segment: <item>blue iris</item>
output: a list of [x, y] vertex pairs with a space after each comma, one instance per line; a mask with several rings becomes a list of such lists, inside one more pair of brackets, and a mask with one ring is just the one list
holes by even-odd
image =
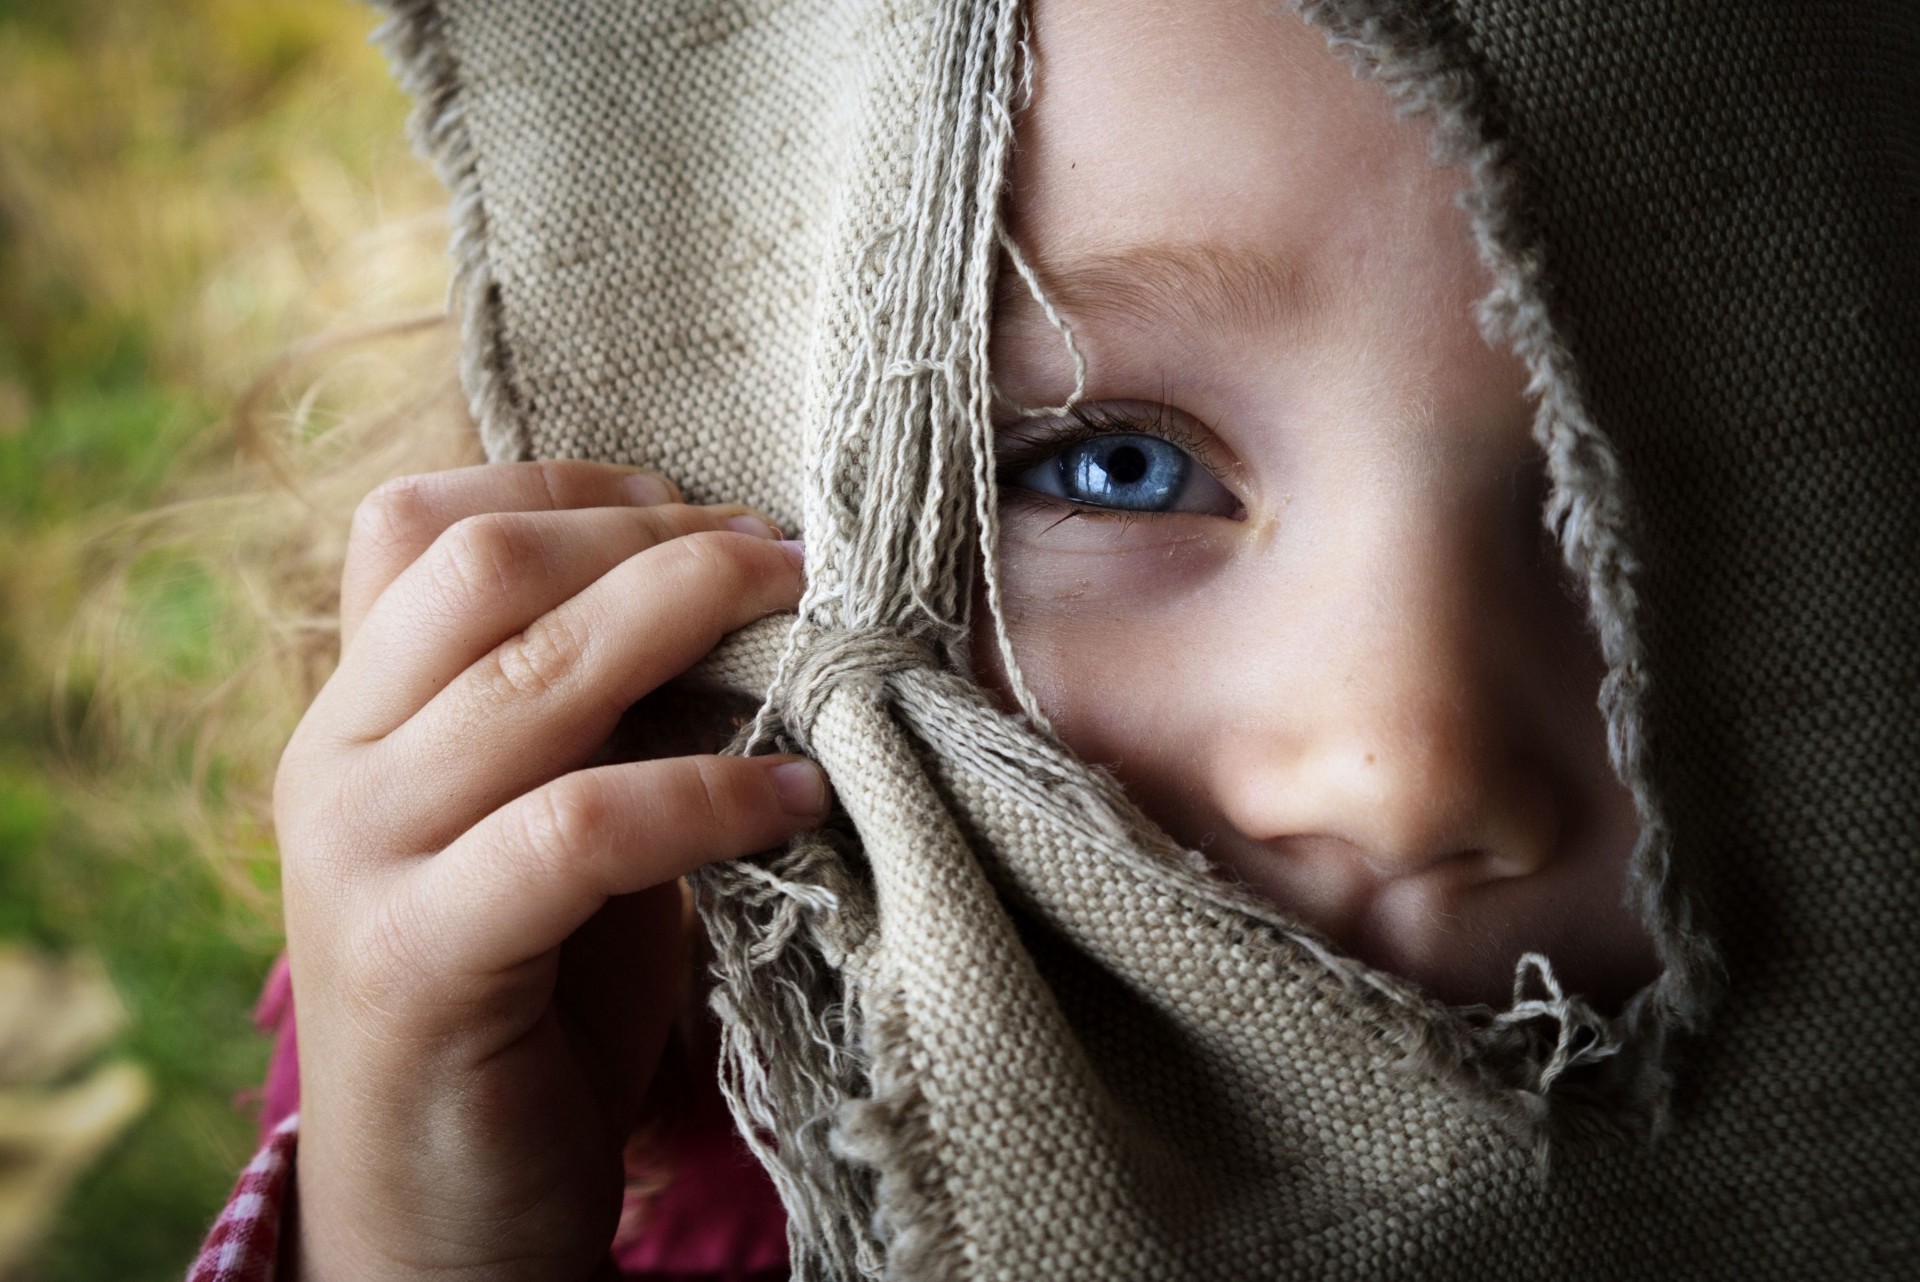
[[1084, 440], [1061, 451], [1054, 459], [1062, 497], [1074, 502], [1133, 511], [1154, 512], [1170, 510], [1184, 490], [1191, 468], [1191, 457], [1176, 445], [1155, 436], [1131, 434], [1107, 434]]

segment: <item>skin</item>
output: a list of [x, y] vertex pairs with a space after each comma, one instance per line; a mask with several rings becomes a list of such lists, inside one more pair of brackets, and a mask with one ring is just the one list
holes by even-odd
[[[1446, 1001], [1502, 1001], [1519, 952], [1546, 951], [1572, 988], [1615, 1001], [1654, 974], [1648, 941], [1620, 904], [1635, 817], [1607, 764], [1595, 695], [1602, 667], [1538, 522], [1543, 487], [1520, 366], [1481, 341], [1468, 314], [1485, 285], [1454, 201], [1459, 179], [1428, 164], [1424, 140], [1299, 23], [1251, 0], [1036, 4], [1037, 98], [1021, 118], [1011, 214], [1090, 362], [1086, 405], [1173, 435], [1218, 473], [1206, 509], [1116, 519], [1026, 489], [1047, 466], [1046, 419], [1009, 419], [1001, 562], [1008, 622], [1023, 672], [1068, 745], [1113, 769], [1147, 812], [1234, 877], [1372, 964], [1406, 975]], [[690, 940], [678, 878], [697, 866], [773, 846], [827, 813], [827, 783], [809, 762], [690, 755], [626, 761], [608, 745], [627, 710], [748, 621], [798, 604], [800, 551], [741, 507], [688, 507], [663, 479], [597, 463], [553, 462], [451, 470], [383, 486], [356, 514], [342, 586], [342, 660], [288, 744], [274, 789], [303, 1078], [297, 1221], [283, 1239], [285, 1278], [573, 1279], [601, 1269], [620, 1209], [622, 1158], [687, 984]], [[1058, 338], [1016, 287], [999, 308], [992, 359], [1012, 405], [1059, 404], [1073, 384]]]
[[[1379, 87], [1355, 78], [1312, 28], [1260, 0], [1137, 0], [1091, 5], [1036, 3], [1037, 96], [1019, 123], [1011, 205], [1015, 232], [1068, 321], [1089, 368], [1083, 405], [1103, 426], [1172, 433], [1235, 511], [1118, 514], [1031, 491], [1037, 455], [1062, 420], [1004, 413], [1001, 577], [1016, 662], [1060, 735], [1083, 759], [1108, 765], [1152, 818], [1234, 878], [1360, 958], [1453, 1003], [1506, 1004], [1520, 953], [1544, 952], [1570, 988], [1614, 1005], [1658, 973], [1647, 935], [1622, 902], [1637, 818], [1608, 763], [1596, 695], [1605, 667], [1539, 518], [1546, 487], [1521, 363], [1480, 338], [1471, 309], [1489, 288], [1456, 198], [1464, 178], [1430, 163], [1426, 126], [1398, 119]], [[1071, 360], [1023, 285], [1004, 282], [992, 349], [996, 383], [1010, 407], [1061, 405], [1074, 388]]]
[[817, 766], [789, 757], [678, 756], [639, 762], [605, 760], [620, 714], [749, 621], [798, 604], [801, 551], [744, 508], [683, 506], [663, 479], [595, 463], [557, 462], [460, 469], [402, 480], [373, 493], [355, 516], [342, 586], [342, 661], [295, 731], [274, 781], [289, 955], [299, 1006], [302, 1089], [297, 1229], [286, 1236], [284, 1275], [312, 1279], [588, 1278], [603, 1260], [620, 1212], [623, 1145], [636, 1124], [687, 981], [690, 939], [678, 877], [705, 863], [769, 848], [825, 816], [829, 791]]

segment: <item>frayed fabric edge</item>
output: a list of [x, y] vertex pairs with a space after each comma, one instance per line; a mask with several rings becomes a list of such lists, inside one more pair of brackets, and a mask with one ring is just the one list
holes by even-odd
[[[1519, 205], [1506, 147], [1483, 136], [1476, 83], [1433, 32], [1418, 28], [1388, 0], [1296, 0], [1301, 15], [1328, 31], [1335, 50], [1384, 83], [1405, 113], [1435, 117], [1437, 161], [1466, 166], [1472, 179], [1467, 200], [1479, 249], [1497, 284], [1479, 311], [1483, 330], [1523, 356], [1541, 405], [1535, 431], [1548, 456], [1555, 487], [1550, 521], [1570, 563], [1584, 576], [1610, 674], [1602, 698], [1614, 766], [1633, 791], [1643, 830], [1633, 861], [1643, 913], [1652, 923], [1666, 973], [1617, 1020], [1621, 1032], [1651, 1052], [1634, 1055], [1633, 1092], [1648, 1110], [1663, 1113], [1670, 1084], [1666, 1033], [1701, 1028], [1718, 992], [1716, 950], [1695, 927], [1692, 900], [1672, 882], [1667, 831], [1646, 769], [1643, 724], [1646, 680], [1638, 633], [1627, 487], [1612, 447], [1586, 414], [1573, 361], [1548, 308], [1537, 236], [1512, 213]], [[378, 35], [416, 104], [411, 130], [417, 146], [452, 193], [453, 306], [462, 313], [462, 375], [490, 459], [522, 459], [530, 453], [528, 426], [513, 392], [498, 289], [488, 251], [488, 226], [476, 154], [464, 117], [458, 61], [448, 48], [448, 19], [436, 0], [374, 0], [390, 16]], [[916, 1148], [911, 1117], [923, 1110], [908, 1082], [891, 1082], [843, 1053], [852, 1041], [879, 1051], [909, 1033], [876, 1009], [862, 1030], [851, 993], [821, 991], [803, 1002], [826, 1067], [809, 1123], [843, 1162], [814, 1164], [809, 1181], [829, 1166], [856, 1179], [833, 1200], [781, 1185], [789, 1207], [811, 1200], [819, 1213], [808, 1234], [817, 1251], [822, 1238], [837, 1240], [827, 1258], [796, 1256], [797, 1276], [882, 1276], [873, 1224], [859, 1221], [890, 1202], [894, 1225], [924, 1224], [928, 1207], [888, 1167]], [[759, 965], [781, 950], [777, 940], [761, 936], [739, 950], [757, 963], [722, 989], [769, 982]], [[1464, 1050], [1440, 1025], [1428, 1025], [1427, 1060], [1451, 1060]], [[1539, 1093], [1521, 1092], [1525, 1125], [1540, 1126], [1552, 1080], [1541, 1080]], [[736, 1083], [728, 1093], [738, 1115], [773, 1121]], [[742, 1044], [727, 1059], [739, 1070], [765, 1063], [765, 1049]], [[801, 1152], [776, 1153], [789, 1136], [760, 1152], [770, 1169], [798, 1161]], [[1565, 1034], [1565, 997], [1552, 991], [1534, 1014], [1556, 1015]], [[794, 954], [841, 969], [815, 942]], [[874, 1173], [881, 1187], [859, 1185], [861, 1168]], [[1563, 1066], [1570, 1053], [1564, 1035], [1554, 1049]], [[830, 918], [843, 908], [822, 900], [817, 909]], [[768, 885], [776, 898], [787, 899], [793, 887]], [[896, 1240], [890, 1248], [913, 1254], [913, 1243]]]
[[502, 303], [489, 251], [489, 221], [481, 188], [477, 149], [469, 132], [458, 60], [450, 48], [450, 23], [441, 0], [369, 0], [386, 18], [372, 35], [387, 55], [397, 80], [413, 101], [408, 130], [416, 152], [430, 165], [449, 193], [450, 255], [454, 265], [447, 308], [459, 317], [462, 330], [460, 374], [487, 458], [494, 462], [523, 460], [531, 456], [529, 427], [512, 387], [510, 350], [505, 341]]
[[[1540, 251], [1512, 213], [1517, 198], [1505, 148], [1482, 137], [1475, 81], [1435, 34], [1414, 26], [1395, 5], [1327, 0], [1296, 4], [1301, 15], [1327, 29], [1337, 51], [1383, 81], [1405, 113], [1436, 116], [1436, 160], [1468, 167], [1473, 178], [1469, 205], [1479, 249], [1497, 283], [1479, 313], [1490, 340], [1511, 342], [1526, 362], [1542, 404], [1536, 428], [1556, 484], [1550, 520], [1568, 559], [1585, 579], [1611, 673], [1603, 698], [1613, 765], [1633, 791], [1643, 826], [1634, 867], [1666, 972], [1619, 1017], [1609, 1021], [1561, 990], [1542, 958], [1522, 959], [1513, 1008], [1475, 1018], [1439, 1007], [1404, 986], [1331, 953], [1309, 936], [1280, 924], [1277, 931], [1349, 986], [1400, 1010], [1394, 1021], [1405, 1060], [1458, 1087], [1535, 1153], [1542, 1172], [1559, 1122], [1554, 1100], [1592, 1098], [1615, 1130], [1658, 1132], [1670, 1089], [1668, 1032], [1700, 1027], [1711, 1004], [1715, 958], [1710, 943], [1693, 932], [1690, 901], [1667, 878], [1667, 833], [1646, 770], [1641, 731], [1645, 672], [1637, 633], [1627, 489], [1613, 451], [1585, 412], [1570, 354], [1547, 309]], [[956, 1270], [950, 1200], [935, 1164], [924, 1098], [908, 1072], [913, 1035], [883, 980], [829, 956], [856, 948], [863, 932], [838, 914], [863, 908], [851, 902], [824, 910], [813, 931], [735, 941], [742, 968], [721, 984], [751, 1005], [718, 1012], [743, 1035], [729, 1058], [744, 1093], [729, 1092], [743, 1127], [752, 1127], [796, 1217], [793, 1244], [797, 1276], [951, 1276]], [[881, 628], [909, 605], [934, 620], [929, 649], [945, 653], [953, 621], [920, 593], [891, 594], [840, 583], [801, 609], [828, 630]], [[872, 412], [870, 386], [859, 379], [958, 378], [960, 366], [951, 353], [854, 372], [857, 385], [842, 389], [848, 413]], [[818, 966], [841, 971], [844, 987], [816, 993], [783, 1023], [762, 998]], [[797, 1027], [816, 1083], [795, 1094], [759, 1079], [773, 1057], [793, 1053], [791, 1033]], [[1275, 922], [1218, 885], [1201, 893], [1223, 921]], [[731, 899], [730, 874], [709, 871], [712, 909]], [[832, 1183], [861, 1169], [872, 1182], [835, 1194]], [[893, 547], [892, 558], [924, 568], [938, 561]], [[796, 644], [787, 646], [782, 673], [803, 661]], [[942, 489], [927, 500], [934, 513], [954, 498]], [[784, 720], [776, 710], [759, 724], [769, 734]], [[856, 1040], [862, 1054], [832, 1064]], [[999, 99], [980, 108], [1006, 111]]]
[[[999, 242], [999, 208], [1012, 141], [1012, 104], [1019, 96], [1024, 0], [987, 0], [979, 5], [939, 4], [926, 14], [923, 107], [906, 168], [899, 222], [857, 248], [857, 268], [869, 282], [854, 318], [864, 351], [841, 372], [826, 400], [820, 455], [812, 464], [804, 526], [821, 554], [799, 608], [800, 622], [779, 646], [762, 713], [741, 738], [743, 751], [773, 743], [806, 750], [805, 733], [830, 690], [856, 686], [885, 706], [897, 700], [896, 680], [967, 663], [969, 550], [952, 532], [972, 519], [985, 541], [979, 550], [992, 592], [993, 479], [987, 341]], [[918, 1064], [917, 1034], [899, 985], [875, 971], [873, 890], [843, 851], [841, 865], [791, 866], [800, 893], [836, 882], [837, 902], [821, 904], [806, 932], [734, 930], [746, 867], [701, 870], [702, 915], [717, 932], [715, 1008], [729, 1044], [724, 1071], [735, 1115], [794, 1213], [789, 1240], [795, 1277], [956, 1279], [964, 1275], [965, 1247]], [[875, 480], [852, 496], [834, 483], [857, 461]], [[885, 433], [877, 424], [925, 422], [924, 434]], [[1030, 720], [1043, 727], [1036, 703], [1025, 699]]]
[[712, 1008], [721, 1035], [720, 1084], [743, 1138], [774, 1182], [788, 1213], [789, 1254], [796, 1282], [824, 1279], [879, 1279], [886, 1272], [886, 1250], [873, 1229], [885, 1163], [844, 1153], [841, 1134], [848, 1112], [867, 1105], [873, 1082], [868, 1012], [852, 990], [866, 964], [854, 951], [873, 936], [873, 896], [830, 835], [816, 832], [761, 860], [709, 866], [691, 878], [714, 950]]
[[1587, 412], [1577, 365], [1550, 303], [1548, 261], [1541, 230], [1524, 219], [1526, 181], [1508, 143], [1489, 135], [1482, 80], [1474, 74], [1464, 44], [1409, 5], [1391, 0], [1289, 0], [1296, 13], [1325, 33], [1334, 52], [1387, 90], [1401, 115], [1431, 120], [1434, 163], [1465, 169], [1469, 183], [1462, 197], [1482, 262], [1495, 282], [1478, 306], [1477, 321], [1490, 344], [1508, 344], [1529, 371], [1529, 393], [1539, 399], [1533, 434], [1546, 455], [1553, 490], [1545, 517], [1567, 564], [1586, 584], [1588, 605], [1608, 670], [1600, 695], [1611, 764], [1634, 798], [1641, 830], [1631, 862], [1633, 904], [1652, 936], [1664, 972], [1612, 1023], [1611, 1035], [1628, 1050], [1612, 1102], [1646, 1118], [1654, 1134], [1664, 1129], [1672, 1083], [1673, 1032], [1701, 1033], [1724, 988], [1720, 954], [1700, 923], [1695, 901], [1673, 877], [1671, 839], [1657, 789], [1650, 776], [1645, 727], [1649, 678], [1641, 639], [1631, 491], [1613, 445]]

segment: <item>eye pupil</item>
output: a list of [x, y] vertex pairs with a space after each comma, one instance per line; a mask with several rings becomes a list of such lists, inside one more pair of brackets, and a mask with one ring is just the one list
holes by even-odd
[[1137, 511], [1169, 511], [1186, 487], [1190, 461], [1183, 450], [1165, 440], [1136, 434], [1108, 434], [1070, 447], [1058, 457], [1062, 497], [1094, 505]]
[[1134, 445], [1126, 444], [1115, 448], [1106, 460], [1106, 470], [1109, 477], [1116, 483], [1124, 485], [1139, 482], [1147, 473], [1150, 464], [1143, 451]]
[[1213, 472], [1184, 447], [1158, 432], [1099, 430], [1108, 419], [1091, 414], [1080, 422], [1090, 433], [1061, 443], [1053, 452], [1025, 466], [1007, 466], [1001, 476], [1005, 484], [1087, 508], [1136, 513], [1191, 513], [1233, 517], [1242, 509]]

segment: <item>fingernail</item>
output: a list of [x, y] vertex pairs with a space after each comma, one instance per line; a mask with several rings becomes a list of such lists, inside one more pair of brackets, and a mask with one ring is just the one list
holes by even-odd
[[805, 544], [799, 540], [781, 540], [779, 545], [796, 567], [804, 569], [805, 563]]
[[674, 496], [671, 488], [663, 478], [652, 473], [640, 472], [621, 477], [621, 483], [631, 503], [641, 506], [659, 505], [671, 502]]
[[727, 518], [724, 523], [728, 529], [756, 537], [771, 539], [778, 539], [781, 535], [771, 524], [759, 517], [750, 515], [739, 515]]
[[823, 815], [828, 807], [828, 783], [822, 770], [809, 760], [795, 760], [772, 766], [768, 774], [782, 806], [788, 813], [796, 816], [815, 817]]

